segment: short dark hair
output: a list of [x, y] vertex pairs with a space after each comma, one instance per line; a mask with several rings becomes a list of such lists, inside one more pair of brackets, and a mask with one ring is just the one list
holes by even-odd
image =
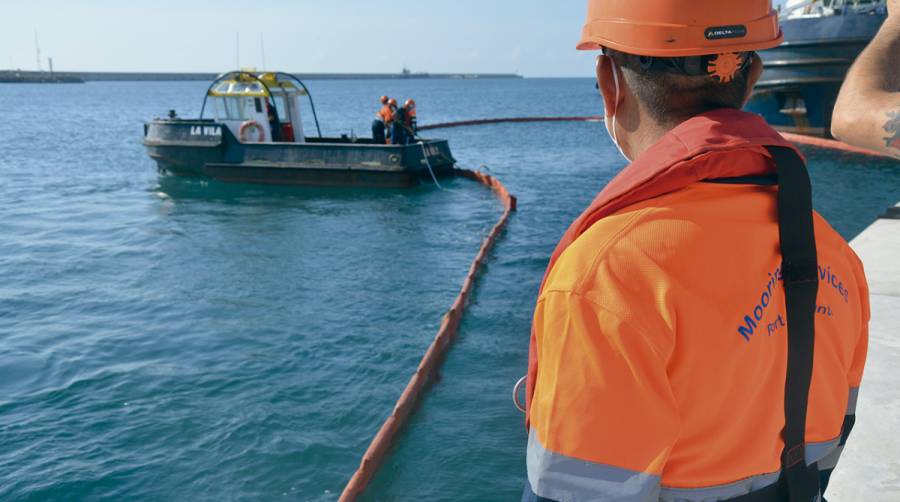
[[748, 90], [750, 65], [737, 72], [732, 80], [724, 84], [710, 76], [690, 76], [667, 72], [652, 67], [646, 70], [637, 56], [607, 49], [606, 54], [613, 58], [622, 69], [631, 89], [653, 118], [662, 124], [677, 124], [691, 117], [714, 109], [723, 108], [741, 109]]

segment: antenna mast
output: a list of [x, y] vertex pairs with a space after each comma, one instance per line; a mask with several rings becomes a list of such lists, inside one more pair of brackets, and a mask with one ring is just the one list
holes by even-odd
[[240, 70], [240, 37], [239, 32], [236, 32], [236, 50], [235, 54], [236, 58], [236, 64], [235, 68], [236, 70]]
[[264, 40], [264, 36], [262, 32], [260, 34], [260, 45], [262, 64], [262, 70], [265, 70], [267, 68], [266, 61], [265, 51]]
[[34, 32], [34, 36], [36, 56], [36, 61], [37, 71], [42, 71], [41, 56], [40, 46], [39, 46], [37, 30], [35, 28]]

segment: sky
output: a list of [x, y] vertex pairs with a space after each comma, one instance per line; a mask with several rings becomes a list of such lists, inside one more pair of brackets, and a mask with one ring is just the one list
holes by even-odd
[[517, 73], [530, 77], [592, 76], [593, 55], [574, 50], [584, 19], [587, 0], [282, 0], [219, 0], [213, 1], [179, 0], [0, 0], [0, 68], [36, 69], [35, 30], [39, 41], [42, 68], [47, 69], [47, 57], [52, 57], [56, 71], [135, 71], [220, 72], [240, 66], [262, 68], [264, 55], [266, 68], [301, 73], [334, 72], [398, 72], [404, 67], [423, 72]]

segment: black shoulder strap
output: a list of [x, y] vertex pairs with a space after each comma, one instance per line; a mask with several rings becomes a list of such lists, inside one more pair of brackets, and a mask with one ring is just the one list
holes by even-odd
[[813, 502], [820, 496], [819, 478], [817, 466], [807, 466], [805, 458], [805, 435], [810, 385], [812, 376], [815, 340], [815, 319], [818, 284], [818, 266], [813, 221], [811, 186], [806, 167], [801, 157], [792, 149], [785, 147], [767, 147], [775, 162], [778, 176], [778, 218], [787, 321], [788, 353], [784, 408], [785, 412], [785, 428], [783, 433], [785, 448], [782, 457], [782, 477], [787, 486], [789, 502]]
[[778, 184], [777, 176], [773, 174], [774, 175], [735, 177], [719, 178], [704, 180], [702, 182], [720, 184], [743, 184], [760, 185], [765, 186]]

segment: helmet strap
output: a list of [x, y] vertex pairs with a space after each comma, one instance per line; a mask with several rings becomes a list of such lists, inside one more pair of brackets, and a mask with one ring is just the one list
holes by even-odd
[[654, 71], [689, 76], [707, 76], [723, 83], [730, 82], [737, 75], [751, 66], [755, 53], [751, 52], [733, 52], [695, 56], [665, 58], [648, 56], [630, 56], [642, 71]]

